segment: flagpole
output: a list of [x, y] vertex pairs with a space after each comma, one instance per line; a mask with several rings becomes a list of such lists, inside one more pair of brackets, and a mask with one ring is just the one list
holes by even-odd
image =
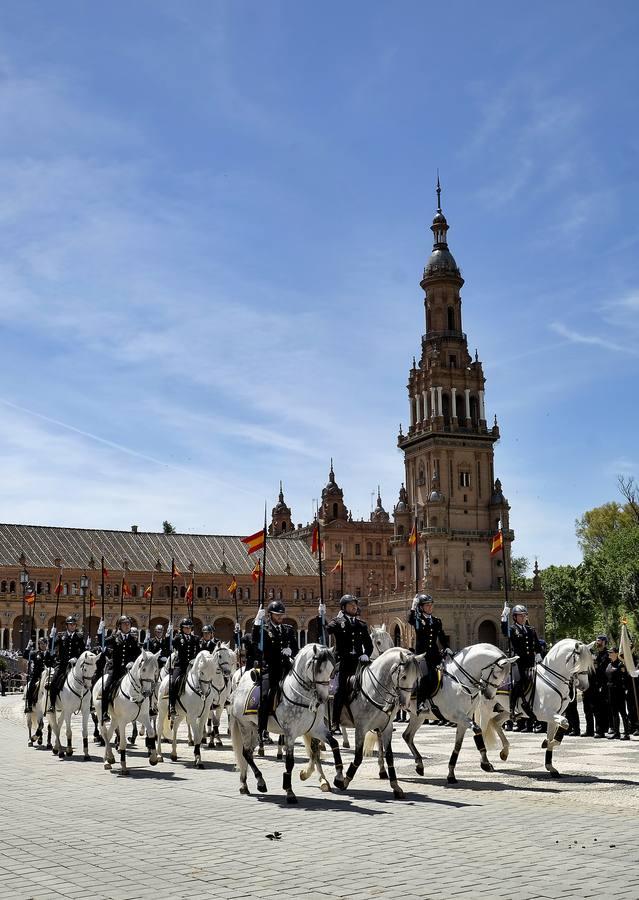
[[175, 562], [174, 557], [172, 557], [171, 576], [171, 582], [170, 613], [170, 618], [169, 623], [170, 627], [169, 650], [169, 655], [170, 661], [169, 666], [171, 676], [172, 674], [172, 664], [171, 659], [173, 643], [173, 623], [174, 601], [174, 589], [175, 567]]
[[[324, 605], [323, 577], [322, 570], [322, 551], [321, 547], [322, 543], [321, 539], [320, 524], [318, 515], [317, 522], [318, 552], [318, 564], [320, 593], [320, 603]], [[323, 613], [320, 617], [320, 636], [322, 645], [326, 645], [324, 618]]]
[[154, 570], [152, 570], [151, 575], [151, 584], [150, 586], [151, 590], [149, 598], [149, 604], [148, 623], [147, 634], [145, 642], [145, 646], [148, 651], [150, 640], [151, 629], [152, 611], [153, 599], [154, 585]]
[[[238, 655], [239, 669], [242, 665], [241, 642], [240, 626], [239, 615], [239, 610], [237, 598], [237, 589], [234, 593], [234, 597], [236, 617], [235, 640], [236, 644], [236, 651]], [[258, 594], [259, 592], [259, 585], [258, 587]]]
[[[105, 616], [105, 570], [104, 557], [102, 554], [101, 559], [101, 630], [101, 637], [102, 653], [105, 654], [106, 627]], [[103, 699], [104, 695], [104, 670], [106, 666], [102, 666], [101, 681], [101, 710], [100, 721], [103, 722], [108, 711], [104, 707]]]
[[344, 596], [344, 572], [343, 551], [340, 554], [340, 596]]
[[120, 618], [123, 614], [124, 596], [124, 591], [125, 573], [123, 569], [121, 582], [120, 599]]
[[502, 556], [504, 572], [504, 582], [505, 604], [509, 606], [508, 582], [507, 569], [505, 549], [505, 543], [503, 533], [503, 529], [500, 522], [500, 527], [499, 531], [501, 535], [502, 543]]
[[416, 513], [414, 522], [415, 534], [415, 579], [416, 593], [419, 593], [419, 581], [418, 558], [418, 542], [417, 519], [417, 515]]
[[[59, 574], [58, 584], [56, 587], [56, 603], [54, 615], [54, 622], [53, 627], [50, 632], [50, 656], [53, 660], [55, 649], [55, 645], [57, 637], [57, 626], [56, 626], [59, 604], [59, 600], [62, 588], [62, 567], [60, 567]], [[49, 704], [50, 683], [51, 679], [47, 679], [46, 695], [44, 711], [46, 716]], [[53, 632], [53, 636], [51, 636], [51, 631]]]

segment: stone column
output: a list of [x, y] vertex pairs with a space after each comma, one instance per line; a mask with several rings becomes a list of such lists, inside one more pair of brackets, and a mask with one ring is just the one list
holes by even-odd
[[466, 388], [464, 392], [465, 394], [465, 399], [466, 417], [469, 421], [471, 417], [470, 406], [470, 389]]
[[422, 394], [423, 410], [423, 416], [425, 422], [428, 418], [428, 411], [427, 392], [425, 389]]
[[430, 390], [431, 394], [431, 418], [435, 417], [437, 413], [436, 411], [435, 392], [435, 388], [431, 386]]
[[420, 395], [418, 392], [415, 397], [415, 416], [416, 424], [420, 424], [422, 421], [422, 415], [420, 399]]
[[409, 398], [410, 410], [410, 422], [411, 426], [415, 426], [415, 403], [413, 397]]
[[456, 388], [452, 386], [451, 391], [451, 419], [457, 421], [456, 404]]
[[442, 393], [442, 388], [440, 385], [437, 389], [437, 407], [438, 405], [437, 413], [440, 418], [443, 414]]
[[485, 392], [482, 390], [479, 391], [479, 414], [480, 420], [486, 420], [485, 411], [485, 403], [484, 396]]

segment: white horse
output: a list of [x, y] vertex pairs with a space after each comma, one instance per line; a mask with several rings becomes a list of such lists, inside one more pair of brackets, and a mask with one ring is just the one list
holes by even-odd
[[[481, 755], [481, 768], [486, 771], [495, 771], [486, 754], [486, 749], [480, 727], [473, 720], [473, 713], [482, 699], [491, 700], [495, 697], [498, 688], [510, 671], [512, 664], [518, 657], [509, 658], [493, 644], [483, 643], [467, 647], [455, 654], [447, 655], [439, 668], [440, 686], [429, 703], [429, 709], [418, 714], [416, 710], [416, 699], [412, 698], [410, 721], [402, 736], [410, 749], [415, 760], [417, 774], [424, 775], [423, 759], [414, 743], [415, 735], [425, 720], [444, 719], [457, 725], [454, 748], [449, 761], [447, 780], [449, 784], [457, 783], [455, 768], [467, 729], [473, 729], [475, 743]], [[382, 767], [380, 763], [380, 777], [384, 777]]]
[[[66, 755], [72, 756], [72, 740], [71, 717], [80, 711], [82, 718], [82, 730], [84, 759], [89, 759], [88, 740], [88, 724], [91, 702], [91, 684], [95, 671], [98, 656], [90, 651], [83, 651], [67, 673], [52, 709], [50, 701], [47, 713], [47, 719], [55, 739], [52, 750], [63, 760], [66, 751], [62, 748], [60, 736], [64, 722], [67, 742]], [[43, 710], [49, 698], [50, 678], [41, 678], [38, 700], [38, 704]]]
[[217, 647], [221, 652], [221, 657], [225, 664], [225, 670], [228, 674], [223, 675], [222, 683], [214, 681], [212, 687], [212, 696], [209, 711], [209, 717], [211, 724], [211, 731], [208, 746], [212, 748], [224, 748], [220, 737], [219, 730], [221, 715], [227, 704], [232, 688], [232, 679], [237, 667], [237, 655], [228, 643], [222, 643]]
[[[325, 722], [325, 716], [330, 687], [330, 680], [335, 668], [335, 658], [331, 650], [319, 644], [311, 643], [301, 649], [294, 659], [291, 670], [283, 680], [278, 704], [268, 720], [268, 731], [283, 735], [286, 754], [286, 766], [283, 778], [283, 786], [288, 804], [298, 803], [292, 788], [292, 772], [294, 765], [294, 746], [296, 738], [303, 735], [310, 739], [307, 743], [313, 764], [307, 774], [301, 773], [303, 781], [317, 765], [320, 773], [320, 786], [323, 791], [330, 791], [330, 786], [322, 770], [319, 755], [320, 742], [331, 745], [339, 778], [343, 778], [343, 769], [338, 744]], [[262, 774], [254, 760], [253, 754], [258, 742], [257, 713], [246, 713], [247, 703], [255, 686], [252, 671], [248, 670], [241, 678], [230, 699], [229, 717], [232, 742], [240, 777], [240, 794], [248, 794], [247, 773], [249, 765], [256, 779], [258, 792], [266, 792], [267, 788]]]
[[[373, 650], [371, 655], [371, 659], [375, 659], [383, 653], [394, 646], [391, 636], [387, 631], [384, 623], [380, 626], [373, 626], [370, 630], [370, 634], [373, 644]], [[350, 744], [346, 727], [342, 727], [342, 747], [345, 749], [350, 749]], [[379, 744], [380, 766], [383, 764], [383, 755], [381, 741]]]
[[[101, 729], [102, 737], [105, 743], [104, 768], [110, 770], [115, 761], [110, 742], [113, 734], [117, 731], [121, 770], [122, 775], [128, 775], [126, 760], [126, 724], [139, 721], [145, 726], [146, 744], [150, 765], [157, 765], [155, 746], [155, 730], [150, 714], [150, 702], [158, 677], [160, 651], [155, 654], [143, 649], [136, 660], [127, 667], [127, 671], [112, 692], [108, 710], [110, 722], [102, 723]], [[102, 709], [102, 679], [98, 679], [93, 688], [93, 702], [96, 709]]]
[[170, 676], [168, 672], [162, 680], [158, 693], [157, 736], [157, 747], [158, 759], [162, 763], [161, 739], [167, 724], [171, 725], [172, 739], [171, 761], [177, 761], [177, 734], [180, 723], [185, 719], [193, 738], [195, 768], [204, 768], [201, 756], [201, 744], [207, 717], [214, 693], [213, 684], [218, 685], [219, 691], [231, 674], [231, 653], [227, 648], [220, 646], [213, 652], [201, 650], [188, 668], [176, 705], [175, 715], [169, 723], [169, 698]]
[[[33, 746], [36, 741], [39, 746], [43, 742], [44, 704], [46, 699], [45, 692], [40, 693], [40, 686], [46, 683], [46, 680], [51, 678], [53, 673], [53, 668], [45, 668], [39, 678], [34, 692], [35, 696], [35, 701], [32, 705], [31, 711], [26, 711], [28, 684], [24, 688], [23, 694], [25, 705], [25, 716], [28, 733], [28, 745]], [[49, 725], [48, 730], [48, 749], [51, 749], [51, 729]]]
[[[532, 697], [528, 696], [526, 704], [538, 720], [547, 723], [547, 737], [541, 745], [546, 750], [545, 767], [552, 777], [561, 777], [552, 761], [553, 749], [559, 745], [569, 727], [569, 723], [563, 714], [568, 704], [574, 697], [577, 690], [585, 691], [588, 686], [588, 674], [594, 669], [594, 661], [591, 650], [595, 643], [588, 644], [569, 638], [558, 641], [549, 651], [544, 660], [536, 664], [534, 671]], [[508, 757], [510, 745], [502, 728], [502, 723], [511, 717], [508, 697], [502, 705], [501, 697], [481, 703], [479, 710], [480, 722], [487, 741], [494, 744], [494, 737], [499, 738], [502, 746], [500, 757], [504, 762]], [[516, 717], [529, 717], [520, 698], [516, 703]]]
[[[392, 747], [393, 721], [398, 707], [407, 708], [420, 675], [420, 663], [423, 657], [393, 646], [360, 670], [354, 696], [344, 704], [340, 724], [355, 728], [355, 755], [344, 778], [338, 769], [334, 781], [335, 786], [343, 790], [347, 788], [361, 764], [365, 749], [365, 737], [368, 741], [367, 749], [374, 749], [380, 738], [386, 759], [391, 786], [396, 799], [404, 799], [404, 793], [397, 780]], [[307, 775], [312, 772], [313, 759], [311, 759]]]

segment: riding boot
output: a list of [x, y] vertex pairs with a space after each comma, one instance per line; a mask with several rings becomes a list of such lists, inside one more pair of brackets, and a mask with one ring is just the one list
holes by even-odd
[[339, 688], [333, 700], [332, 721], [331, 734], [341, 734], [340, 722], [343, 705], [343, 698], [340, 693]]

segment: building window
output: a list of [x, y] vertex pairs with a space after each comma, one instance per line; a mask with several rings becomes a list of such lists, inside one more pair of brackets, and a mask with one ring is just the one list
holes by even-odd
[[281, 589], [278, 589], [277, 594], [277, 598], [278, 600], [282, 600], [283, 598], [283, 593]]
[[197, 589], [197, 598], [199, 599], [203, 599], [204, 594], [202, 586], [198, 586]]
[[309, 591], [308, 598], [309, 600], [313, 600], [314, 598], [313, 594], [313, 590], [312, 589]]
[[460, 487], [469, 488], [470, 486], [470, 471], [461, 471], [459, 474], [459, 481]]
[[292, 593], [292, 599], [294, 600], [298, 600], [299, 598], [299, 593], [298, 589], [294, 589]]
[[[360, 556], [361, 554], [361, 545], [358, 543], [356, 543], [355, 546], [355, 556]], [[5, 589], [6, 591], [6, 587], [5, 585]]]
[[457, 357], [454, 355], [449, 355], [449, 366], [452, 370], [457, 368]]
[[356, 587], [355, 590], [355, 596], [358, 598], [362, 597], [361, 596], [361, 589], [360, 587]]
[[219, 597], [219, 590], [217, 586], [213, 588], [213, 593], [214, 599], [218, 599]]
[[381, 556], [382, 551], [382, 547], [381, 542], [376, 542], [375, 547], [375, 555], [377, 556]]
[[342, 544], [340, 543], [336, 543], [334, 544], [335, 552], [340, 553], [342, 550]]
[[[118, 597], [120, 592], [120, 588], [117, 584], [113, 586], [113, 595], [114, 597]], [[65, 588], [69, 587], [65, 585]], [[67, 593], [66, 589], [64, 593]]]
[[7, 583], [6, 581], [2, 581], [0, 584], [0, 592], [5, 593], [7, 592]]
[[180, 598], [183, 599], [185, 598], [186, 594], [186, 588], [185, 586], [181, 586], [180, 591]]
[[131, 588], [131, 596], [133, 597], [137, 597], [137, 585], [133, 584]]
[[170, 599], [171, 593], [170, 586], [168, 585], [166, 585], [164, 589], [165, 597], [168, 599]]
[[472, 571], [472, 565], [470, 560], [466, 560], [465, 565], [465, 569], [466, 573], [471, 573]]
[[367, 556], [372, 556], [373, 551], [372, 542], [367, 542], [366, 545], [366, 552]]
[[206, 586], [204, 590], [204, 595], [205, 599], [210, 599], [211, 594], [211, 590], [210, 586]]
[[251, 589], [252, 588], [248, 587], [245, 590], [245, 599], [250, 600], [251, 598]]

